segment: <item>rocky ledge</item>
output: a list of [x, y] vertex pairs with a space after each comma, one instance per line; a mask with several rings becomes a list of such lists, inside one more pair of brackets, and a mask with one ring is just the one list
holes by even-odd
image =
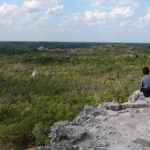
[[79, 113], [72, 122], [64, 121], [57, 122], [51, 127], [50, 136], [51, 140], [51, 144], [43, 147], [37, 147], [36, 150], [150, 150], [150, 98], [145, 98], [140, 91], [136, 91], [129, 98], [128, 102], [124, 103], [111, 102], [107, 103], [98, 104], [97, 108], [90, 106], [85, 106], [84, 111]]

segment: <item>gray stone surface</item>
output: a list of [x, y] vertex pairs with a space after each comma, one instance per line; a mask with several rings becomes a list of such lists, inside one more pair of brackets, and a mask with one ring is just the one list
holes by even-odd
[[139, 100], [140, 100], [144, 101], [145, 99], [145, 98], [142, 92], [139, 91], [141, 90], [138, 90], [136, 91], [129, 97], [128, 102], [135, 102]]
[[138, 138], [132, 142], [139, 144], [140, 144], [146, 147], [149, 147], [150, 149], [150, 138], [149, 141], [144, 139]]
[[122, 103], [112, 102], [98, 104], [97, 108], [90, 106], [86, 106], [82, 112], [78, 114], [72, 122], [65, 121], [61, 121], [56, 123], [51, 127], [51, 131], [50, 135], [52, 144], [45, 146], [45, 150], [150, 150], [150, 98], [145, 98], [139, 91], [135, 91], [130, 97], [128, 102], [121, 104]]
[[131, 142], [132, 143], [122, 144], [118, 144], [111, 146], [113, 147], [108, 148], [108, 150], [149, 150], [143, 146], [142, 145]]
[[121, 105], [119, 103], [115, 102], [109, 102], [107, 103], [103, 103], [103, 107], [106, 109], [108, 109], [114, 111], [120, 111], [121, 109]]
[[45, 150], [45, 147], [43, 146], [38, 146], [40, 147], [36, 147], [35, 150]]
[[75, 126], [69, 125], [71, 124], [65, 121], [63, 121], [65, 122], [61, 121], [56, 123], [51, 127], [51, 131], [50, 135], [52, 142], [57, 142], [65, 140], [73, 142], [75, 142], [82, 139], [83, 138], [88, 135], [88, 134], [87, 130], [80, 126]]
[[77, 150], [80, 148], [77, 146], [72, 144], [65, 141], [62, 142], [54, 143], [50, 145], [45, 146], [45, 150]]

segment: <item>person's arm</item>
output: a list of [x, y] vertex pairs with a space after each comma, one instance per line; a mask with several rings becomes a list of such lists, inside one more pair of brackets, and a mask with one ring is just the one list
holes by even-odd
[[141, 91], [143, 91], [144, 83], [143, 85], [143, 80], [141, 78], [140, 90]]

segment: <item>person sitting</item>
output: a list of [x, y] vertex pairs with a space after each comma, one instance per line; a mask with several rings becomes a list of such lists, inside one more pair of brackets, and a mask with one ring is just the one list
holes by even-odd
[[140, 91], [143, 92], [144, 96], [146, 97], [150, 97], [150, 77], [149, 73], [150, 71], [148, 67], [144, 67], [143, 70], [143, 75], [144, 75], [141, 80], [141, 86]]

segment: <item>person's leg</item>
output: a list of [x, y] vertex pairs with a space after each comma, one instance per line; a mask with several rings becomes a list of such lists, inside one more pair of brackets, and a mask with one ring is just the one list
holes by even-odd
[[150, 97], [150, 90], [148, 89], [143, 89], [143, 91], [142, 91], [145, 97]]

